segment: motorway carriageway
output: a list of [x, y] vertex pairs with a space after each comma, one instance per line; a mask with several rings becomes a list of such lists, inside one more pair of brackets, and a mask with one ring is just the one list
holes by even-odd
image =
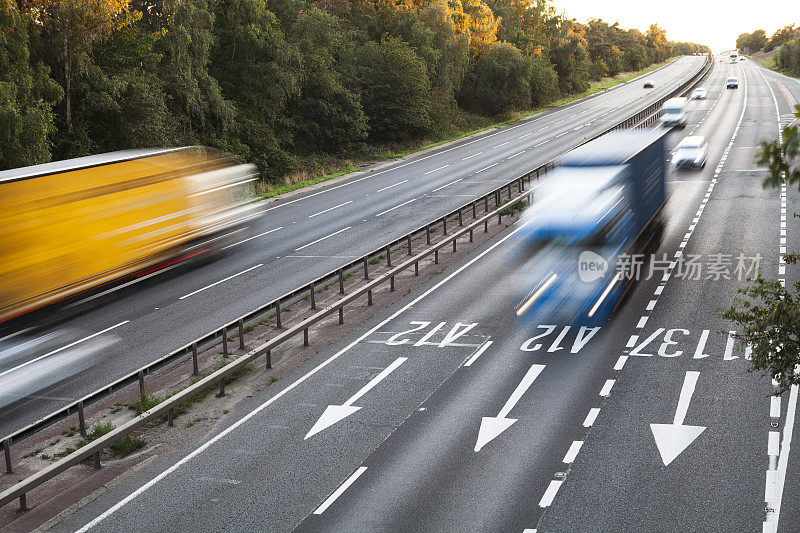
[[[55, 530], [136, 531], [190, 530], [371, 531], [797, 531], [800, 463], [789, 447], [798, 445], [794, 424], [798, 389], [773, 401], [771, 380], [749, 372], [746, 355], [723, 334], [730, 326], [713, 315], [713, 308], [727, 306], [745, 281], [736, 279], [736, 256], [761, 256], [762, 275], [795, 283], [797, 274], [778, 265], [781, 252], [798, 249], [798, 236], [787, 225], [787, 206], [797, 205], [797, 191], [761, 188], [764, 172], [752, 164], [758, 141], [776, 136], [780, 116], [790, 112], [786, 84], [750, 62], [718, 65], [707, 82], [709, 100], [693, 103], [688, 128], [670, 133], [670, 146], [689, 133], [705, 135], [711, 145], [706, 169], [670, 173], [667, 228], [657, 256], [668, 266], [650, 279], [641, 281], [614, 318], [599, 328], [534, 324], [522, 328], [513, 320], [518, 294], [512, 259], [521, 243], [515, 236], [524, 220], [425, 286], [411, 294], [241, 406], [226, 426], [198, 449], [166, 454], [108, 490], [56, 526]], [[698, 280], [684, 278], [673, 262], [699, 254], [704, 266], [716, 254], [730, 255], [729, 279], [704, 268]], [[722, 84], [728, 73], [740, 76], [740, 90], [725, 90]]]
[[264, 202], [264, 213], [255, 221], [250, 239], [234, 244], [220, 260], [187, 272], [159, 275], [120, 294], [118, 298], [56, 325], [18, 336], [30, 345], [20, 353], [0, 353], [0, 434], [7, 434], [205, 334], [242, 315], [468, 202], [579, 144], [584, 139], [623, 119], [628, 113], [660, 98], [698, 70], [704, 58], [684, 57], [646, 76], [656, 81], [656, 89], [644, 90], [638, 80], [531, 120], [424, 154], [385, 168], [281, 202]]

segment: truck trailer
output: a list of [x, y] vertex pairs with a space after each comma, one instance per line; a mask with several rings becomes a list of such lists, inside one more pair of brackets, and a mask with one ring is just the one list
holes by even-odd
[[558, 320], [586, 323], [604, 322], [620, 304], [637, 279], [645, 273], [645, 255], [659, 245], [663, 227], [662, 213], [666, 201], [664, 129], [611, 132], [562, 156], [557, 167], [542, 180], [526, 216], [530, 221], [521, 232], [527, 248], [534, 251], [522, 266], [516, 315], [522, 319], [548, 323]]

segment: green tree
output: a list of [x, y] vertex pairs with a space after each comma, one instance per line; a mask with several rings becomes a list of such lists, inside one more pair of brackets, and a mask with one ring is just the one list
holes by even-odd
[[543, 106], [555, 100], [560, 96], [558, 80], [558, 76], [552, 64], [544, 58], [536, 58], [531, 61], [531, 74], [530, 81], [531, 105], [535, 108]]
[[355, 72], [360, 82], [361, 102], [368, 121], [370, 139], [382, 141], [406, 141], [428, 132], [431, 125], [429, 92], [430, 94], [430, 83], [427, 75], [425, 63], [417, 56], [409, 45], [397, 38], [388, 38], [379, 42], [369, 41], [356, 51]]
[[510, 43], [495, 43], [478, 56], [467, 75], [459, 100], [467, 107], [491, 115], [506, 113], [515, 109], [523, 109], [531, 103], [531, 61]]
[[62, 98], [63, 93], [57, 83], [49, 77], [49, 69], [41, 63], [32, 68], [29, 53], [27, 28], [31, 18], [22, 14], [11, 3], [0, 3], [0, 169], [31, 165], [49, 161], [51, 156], [51, 143], [49, 137], [55, 130], [52, 108]]

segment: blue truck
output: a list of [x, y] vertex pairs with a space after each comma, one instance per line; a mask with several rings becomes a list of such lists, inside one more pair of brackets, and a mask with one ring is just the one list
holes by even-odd
[[663, 230], [663, 210], [666, 200], [665, 175], [665, 129], [612, 131], [561, 156], [558, 166], [542, 180], [534, 192], [535, 201], [528, 208], [524, 218], [526, 224], [520, 234], [525, 243], [526, 258], [522, 261], [517, 316], [527, 321], [552, 324], [554, 320], [587, 323], [602, 323], [613, 313], [637, 279], [646, 275], [646, 255], [658, 246]]

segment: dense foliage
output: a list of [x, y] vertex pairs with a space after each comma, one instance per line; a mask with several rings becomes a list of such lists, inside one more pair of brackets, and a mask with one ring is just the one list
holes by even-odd
[[742, 33], [737, 39], [736, 44], [737, 48], [742, 50], [746, 53], [752, 53], [760, 51], [768, 52], [778, 49], [774, 57], [774, 67], [781, 71], [794, 76], [800, 76], [800, 29], [792, 24], [776, 31], [771, 37], [767, 39], [765, 30], [757, 30], [752, 33]]
[[267, 180], [276, 180], [293, 172], [311, 157], [345, 157], [392, 143], [407, 144], [452, 130], [466, 116], [502, 116], [548, 104], [563, 96], [587, 90], [591, 80], [645, 67], [674, 55], [709, 50], [690, 43], [669, 43], [663, 30], [654, 24], [644, 33], [595, 19], [584, 25], [558, 14], [546, 0], [227, 0], [0, 0], [0, 169], [126, 148], [195, 144], [218, 147], [255, 163]]

